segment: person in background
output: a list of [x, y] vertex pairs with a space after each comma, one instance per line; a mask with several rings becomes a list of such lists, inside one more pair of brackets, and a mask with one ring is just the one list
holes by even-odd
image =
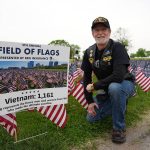
[[[126, 50], [122, 44], [111, 39], [110, 38], [111, 30], [109, 22], [106, 18], [102, 17], [97, 17], [93, 22], [91, 27], [92, 35], [96, 42], [95, 44], [91, 46], [86, 50], [84, 54], [82, 63], [81, 68], [84, 72], [83, 82], [84, 86], [84, 91], [85, 97], [88, 103], [88, 109], [87, 120], [92, 123], [96, 121], [100, 120], [109, 115], [112, 115], [113, 124], [112, 137], [112, 141], [116, 143], [122, 143], [126, 141], [126, 132], [125, 117], [126, 105], [129, 97], [130, 97], [135, 93], [134, 79], [133, 75], [129, 73], [128, 69], [129, 63], [129, 57]], [[97, 78], [97, 82], [93, 83], [92, 78], [92, 71]], [[97, 91], [97, 95], [93, 98], [93, 91]]]

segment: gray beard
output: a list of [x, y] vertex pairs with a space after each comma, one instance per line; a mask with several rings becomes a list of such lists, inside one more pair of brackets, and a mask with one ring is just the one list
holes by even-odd
[[107, 44], [109, 40], [109, 38], [104, 40], [99, 40], [95, 39], [96, 44]]

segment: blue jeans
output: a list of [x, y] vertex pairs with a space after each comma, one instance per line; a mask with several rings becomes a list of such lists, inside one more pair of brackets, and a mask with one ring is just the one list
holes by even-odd
[[93, 116], [89, 114], [87, 114], [87, 120], [92, 123], [93, 122], [100, 120], [109, 115], [112, 115], [113, 125], [113, 129], [117, 130], [121, 130], [125, 129], [125, 117], [126, 105], [128, 98], [132, 96], [135, 92], [135, 86], [133, 82], [126, 80], [122, 81], [124, 82], [119, 83], [115, 83], [115, 82], [110, 84], [108, 88], [108, 95], [107, 95], [105, 100], [103, 99], [98, 99], [95, 97], [94, 96], [94, 101], [98, 104], [99, 108], [100, 109], [95, 108], [96, 114], [97, 115]]

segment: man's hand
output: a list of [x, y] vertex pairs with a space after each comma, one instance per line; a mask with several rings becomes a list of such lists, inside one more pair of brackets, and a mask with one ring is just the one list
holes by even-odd
[[87, 110], [90, 115], [95, 116], [96, 114], [95, 107], [99, 108], [97, 104], [96, 103], [92, 103], [88, 105], [88, 110]]
[[94, 88], [93, 84], [88, 84], [86, 88], [86, 89], [88, 92], [92, 92], [94, 89]]

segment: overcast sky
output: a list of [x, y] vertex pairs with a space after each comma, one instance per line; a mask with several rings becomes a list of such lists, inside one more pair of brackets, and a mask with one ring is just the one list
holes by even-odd
[[20, 42], [27, 43], [43, 44], [47, 44], [53, 40], [59, 39], [63, 39], [67, 41], [71, 44], [76, 44], [80, 46], [82, 50], [84, 50], [95, 42], [91, 34], [91, 26], [92, 22], [96, 17], [101, 16], [105, 17], [109, 20], [112, 32], [112, 34], [120, 27], [126, 29], [129, 38], [132, 42], [133, 47], [131, 48], [130, 52], [136, 52], [138, 48], [145, 48], [146, 50], [150, 50], [150, 0], [86, 0], [0, 0], [0, 41]]

